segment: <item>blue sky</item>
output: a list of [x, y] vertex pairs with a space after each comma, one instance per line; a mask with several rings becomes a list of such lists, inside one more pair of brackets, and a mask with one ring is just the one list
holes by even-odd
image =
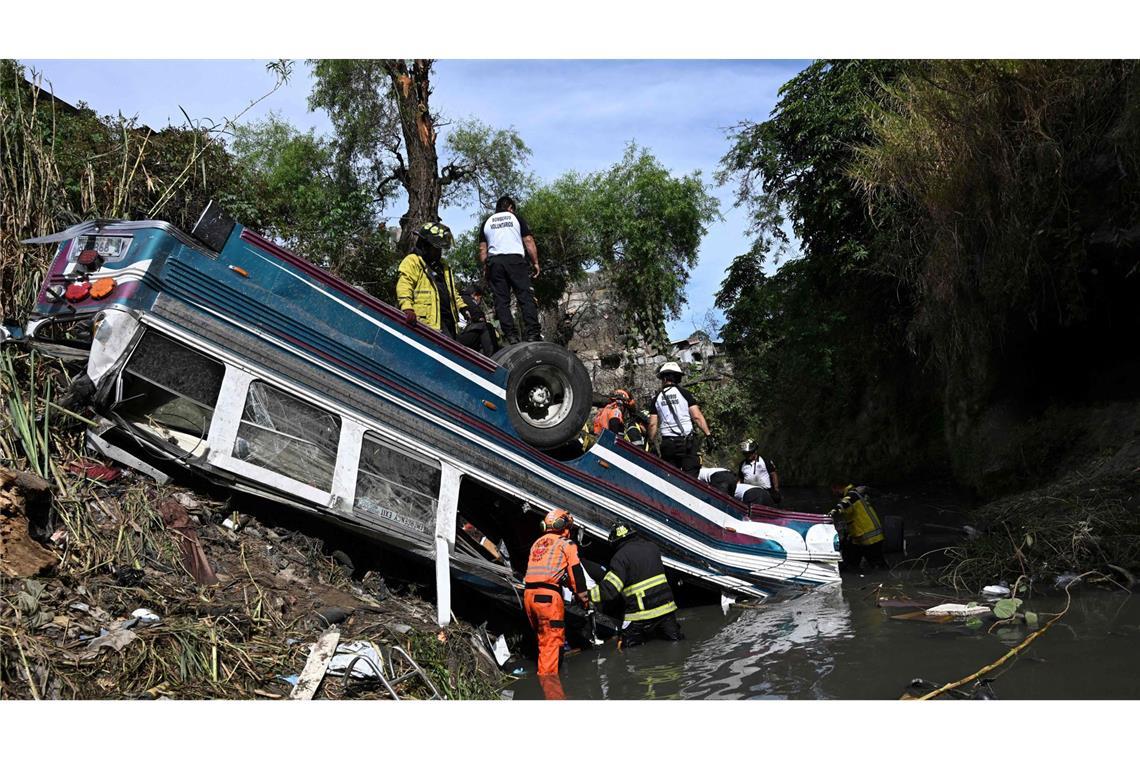
[[[604, 168], [619, 160], [627, 142], [633, 140], [650, 151], [675, 174], [699, 170], [708, 184], [728, 144], [725, 130], [743, 120], [767, 118], [781, 85], [806, 65], [807, 61], [767, 61], [439, 60], [433, 76], [435, 108], [454, 120], [473, 116], [495, 127], [515, 127], [533, 152], [530, 167], [541, 180], [551, 180], [568, 171], [588, 172]], [[99, 113], [135, 115], [154, 128], [185, 122], [180, 107], [194, 119], [232, 117], [273, 86], [264, 61], [240, 60], [122, 61], [106, 60], [24, 60], [42, 75], [58, 96], [70, 102], [85, 101]], [[729, 262], [747, 247], [747, 218], [741, 210], [732, 208], [732, 186], [712, 189], [722, 202], [723, 221], [714, 223], [701, 244], [699, 265], [691, 272], [685, 314], [667, 327], [674, 339], [688, 335], [710, 309]], [[275, 110], [299, 128], [328, 132], [329, 124], [323, 113], [308, 111], [306, 100], [312, 84], [307, 67], [299, 62], [290, 83], [257, 105], [242, 120], [255, 120]], [[470, 226], [474, 208], [456, 208], [443, 210], [443, 220], [458, 230]], [[403, 209], [391, 209], [396, 218]]]

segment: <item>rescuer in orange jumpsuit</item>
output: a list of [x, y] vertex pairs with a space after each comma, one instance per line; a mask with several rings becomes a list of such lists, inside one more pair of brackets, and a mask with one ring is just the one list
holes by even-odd
[[574, 518], [564, 509], [553, 509], [543, 519], [544, 534], [532, 545], [525, 580], [524, 606], [538, 640], [538, 676], [557, 675], [565, 636], [565, 608], [561, 588], [567, 585], [585, 607], [589, 604], [584, 571], [579, 561], [577, 547], [568, 539]]

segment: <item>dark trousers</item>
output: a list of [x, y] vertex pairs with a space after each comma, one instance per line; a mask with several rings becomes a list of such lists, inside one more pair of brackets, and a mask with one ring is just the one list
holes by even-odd
[[482, 353], [487, 356], [492, 356], [498, 348], [493, 326], [486, 322], [472, 322], [467, 325], [458, 337], [459, 342], [466, 346]]
[[661, 458], [694, 478], [698, 477], [700, 469], [700, 461], [696, 453], [695, 441], [691, 435], [684, 437], [662, 437], [660, 449]]
[[488, 283], [493, 295], [495, 312], [505, 339], [511, 343], [517, 342], [518, 334], [510, 306], [512, 291], [518, 301], [524, 324], [525, 336], [527, 340], [541, 340], [541, 330], [537, 309], [530, 278], [530, 268], [524, 255], [500, 255], [489, 257], [487, 275]]
[[685, 639], [676, 617], [676, 613], [670, 613], [650, 620], [632, 622], [622, 630], [620, 641], [622, 647], [630, 647], [639, 645], [651, 639], [658, 638], [670, 641], [679, 641]]
[[840, 548], [844, 569], [851, 571], [858, 571], [864, 558], [872, 569], [876, 568], [889, 569], [889, 565], [884, 554], [885, 542], [881, 541], [870, 545], [861, 545], [847, 540], [842, 542]]

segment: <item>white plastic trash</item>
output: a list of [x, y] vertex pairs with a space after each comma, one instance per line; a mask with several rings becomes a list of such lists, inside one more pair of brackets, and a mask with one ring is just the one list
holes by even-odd
[[968, 606], [964, 604], [947, 603], [925, 610], [925, 614], [933, 616], [942, 615], [947, 615], [957, 617], [970, 617], [985, 614], [990, 612], [990, 608], [982, 605]]
[[1004, 585], [999, 584], [997, 585], [989, 585], [984, 587], [982, 591], [983, 595], [992, 596], [1000, 596], [1004, 597], [1010, 595], [1010, 589]]
[[726, 595], [722, 593], [721, 596], [721, 604], [722, 614], [727, 615], [728, 610], [731, 605], [736, 603], [736, 599], [732, 597]]
[[504, 635], [500, 635], [496, 640], [492, 651], [498, 665], [502, 667], [510, 657], [510, 652]]
[[135, 610], [131, 613], [132, 617], [139, 619], [139, 622], [145, 625], [152, 625], [161, 621], [161, 617], [149, 609], [144, 608], [140, 608]]
[[380, 654], [371, 643], [364, 641], [355, 641], [350, 643], [341, 643], [336, 649], [334, 655], [328, 663], [327, 674], [333, 676], [343, 676], [348, 667], [350, 662], [353, 662], [351, 677], [356, 678], [362, 678], [375, 677], [378, 672], [382, 672], [382, 660]]

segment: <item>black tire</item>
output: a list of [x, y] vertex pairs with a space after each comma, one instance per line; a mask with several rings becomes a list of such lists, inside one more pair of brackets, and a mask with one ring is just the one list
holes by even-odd
[[587, 371], [579, 359], [567, 349], [549, 342], [525, 342], [511, 346], [496, 354], [495, 360], [508, 369], [507, 394], [507, 414], [518, 435], [527, 443], [541, 449], [553, 449], [575, 439], [590, 414], [592, 399], [592, 384]]
[[515, 344], [506, 346], [494, 353], [491, 359], [501, 365], [509, 368], [508, 357], [528, 344], [525, 342], [520, 342]]

